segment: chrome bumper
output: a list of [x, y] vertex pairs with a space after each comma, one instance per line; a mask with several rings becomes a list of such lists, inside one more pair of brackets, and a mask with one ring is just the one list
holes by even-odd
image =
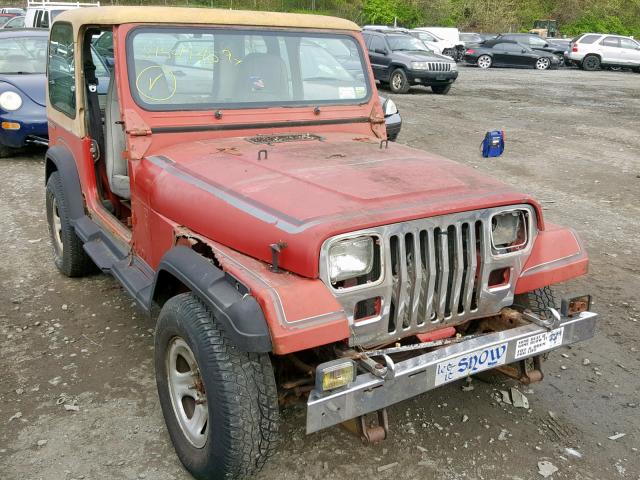
[[593, 337], [598, 315], [592, 312], [583, 312], [580, 316], [562, 319], [558, 328], [551, 330], [532, 324], [482, 336], [435, 350], [395, 364], [392, 374], [383, 380], [369, 373], [358, 375], [355, 381], [345, 388], [324, 394], [315, 390], [311, 392], [307, 405], [307, 433], [311, 433], [389, 406], [467, 376], [499, 366], [508, 364]]

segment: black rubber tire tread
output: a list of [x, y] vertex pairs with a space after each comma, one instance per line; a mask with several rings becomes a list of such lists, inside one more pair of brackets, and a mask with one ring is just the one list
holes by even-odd
[[[599, 57], [595, 55], [590, 54], [590, 55], [585, 56], [582, 61], [582, 68], [587, 71], [595, 71], [601, 68], [601, 61]], [[593, 58], [597, 60], [597, 65], [595, 66], [590, 66], [588, 62], [588, 59], [590, 59]]]
[[435, 85], [431, 86], [431, 88], [434, 94], [445, 95], [449, 92], [451, 88], [451, 84], [447, 84], [449, 85]]
[[[394, 93], [403, 94], [408, 92], [410, 88], [410, 85], [405, 71], [401, 68], [397, 68], [392, 71], [390, 78], [389, 85], [389, 89]], [[393, 86], [393, 78], [396, 73], [400, 73], [403, 78], [403, 82], [401, 88], [396, 90]]]
[[10, 157], [14, 153], [14, 149], [5, 145], [0, 143], [0, 158], [5, 158]]
[[[199, 480], [233, 479], [249, 478], [258, 473], [277, 448], [279, 417], [276, 385], [273, 370], [269, 356], [263, 353], [247, 353], [239, 351], [216, 324], [213, 314], [203, 302], [192, 293], [184, 293], [167, 300], [160, 313], [157, 324], [155, 346], [156, 379], [160, 401], [168, 431], [179, 458], [190, 473]], [[191, 348], [197, 360], [207, 396], [209, 415], [209, 437], [204, 447], [198, 450], [185, 438], [174, 415], [166, 379], [165, 353], [171, 339], [176, 336], [182, 337]]]
[[547, 286], [522, 294], [516, 295], [514, 299], [514, 304], [521, 307], [531, 310], [535, 314], [545, 317], [549, 315], [548, 307], [557, 308], [555, 296], [551, 287]]
[[[54, 256], [54, 261], [58, 269], [65, 275], [69, 277], [79, 277], [84, 276], [95, 271], [96, 267], [92, 260], [84, 250], [82, 241], [77, 235], [70, 221], [69, 213], [68, 212], [69, 208], [60, 176], [59, 172], [54, 171], [50, 176], [47, 182], [46, 189], [46, 211], [49, 234], [50, 234]], [[62, 255], [58, 254], [53, 246], [52, 216], [52, 202], [54, 198], [56, 200], [61, 223], [63, 250]]]

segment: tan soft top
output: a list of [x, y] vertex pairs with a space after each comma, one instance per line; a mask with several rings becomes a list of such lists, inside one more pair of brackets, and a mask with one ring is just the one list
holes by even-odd
[[198, 24], [251, 26], [266, 27], [285, 27], [319, 29], [360, 31], [360, 27], [351, 21], [335, 17], [316, 15], [255, 11], [199, 8], [186, 8], [150, 6], [140, 7], [112, 6], [114, 7], [90, 7], [80, 8], [64, 11], [56, 17], [55, 22], [64, 21], [72, 23], [76, 30], [83, 25], [113, 25], [133, 23]]

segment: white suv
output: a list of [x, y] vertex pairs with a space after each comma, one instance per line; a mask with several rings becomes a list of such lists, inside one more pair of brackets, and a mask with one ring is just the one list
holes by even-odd
[[599, 69], [601, 66], [618, 67], [630, 67], [635, 71], [640, 72], [640, 43], [632, 38], [623, 36], [604, 34], [588, 33], [577, 37], [571, 42], [567, 56], [570, 61], [584, 69], [590, 71]]
[[101, 6], [97, 0], [93, 3], [69, 2], [50, 0], [28, 0], [25, 18], [25, 28], [50, 28], [53, 21], [56, 16], [64, 11], [82, 7], [92, 7]]

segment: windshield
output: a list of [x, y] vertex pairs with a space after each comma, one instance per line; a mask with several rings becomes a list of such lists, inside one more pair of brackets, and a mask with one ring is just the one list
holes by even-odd
[[388, 36], [387, 38], [390, 48], [394, 51], [429, 51], [422, 41], [414, 37], [402, 35], [403, 36], [398, 35], [396, 36]]
[[4, 38], [0, 40], [0, 74], [20, 73], [27, 74], [43, 74], [46, 70], [47, 44], [48, 40], [46, 36], [38, 37], [26, 37]]
[[370, 94], [368, 78], [360, 47], [353, 37], [341, 34], [330, 35], [295, 32], [256, 31], [189, 27], [172, 29], [142, 28], [134, 30], [127, 40], [129, 74], [133, 96], [138, 104], [147, 110], [182, 110], [292, 105], [331, 103], [361, 103], [367, 100]]

